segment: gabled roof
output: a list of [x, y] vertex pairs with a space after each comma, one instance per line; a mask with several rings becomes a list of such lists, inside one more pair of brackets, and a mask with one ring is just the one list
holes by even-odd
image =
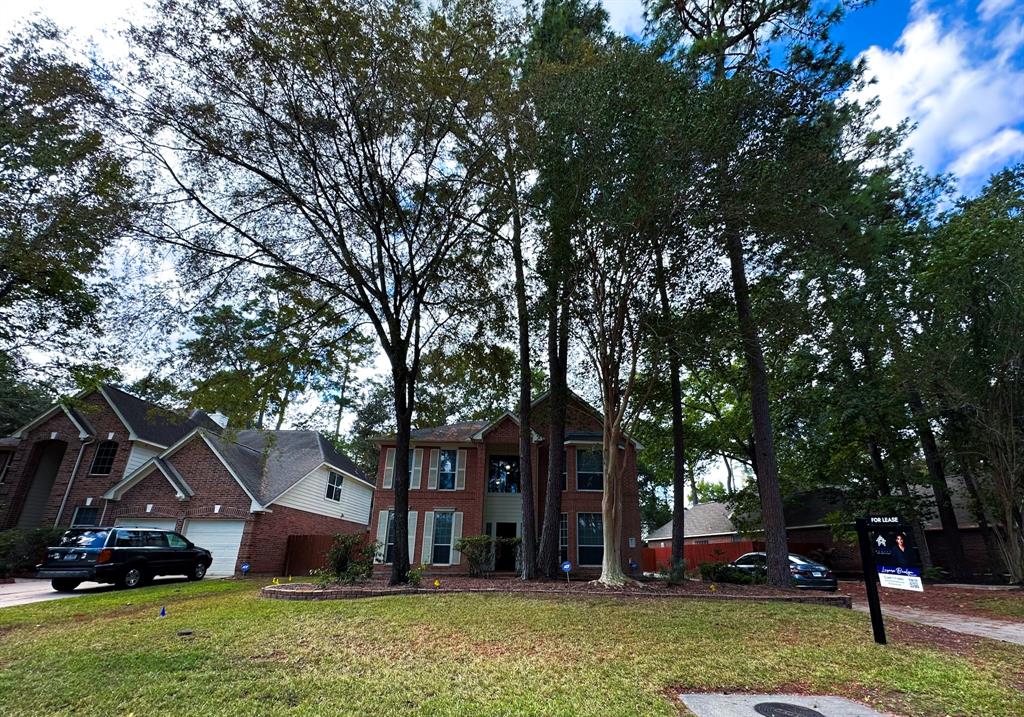
[[298, 482], [324, 464], [342, 472], [373, 487], [364, 474], [350, 459], [335, 449], [319, 432], [306, 430], [265, 431], [255, 430], [240, 431], [234, 434], [219, 434], [204, 428], [195, 428], [192, 432], [140, 467], [109, 490], [104, 496], [116, 500], [129, 488], [156, 468], [162, 471], [178, 492], [189, 496], [193, 494], [185, 480], [174, 468], [170, 458], [183, 446], [196, 439], [204, 440], [228, 471], [253, 501], [261, 506], [270, 504]]
[[200, 427], [213, 431], [219, 431], [220, 427], [202, 411], [194, 411], [189, 417], [132, 395], [111, 384], [103, 384], [99, 390], [128, 429], [133, 440], [139, 440], [164, 447], [172, 445], [193, 430]]
[[[716, 502], [708, 502], [699, 504], [685, 510], [684, 523], [684, 533], [686, 538], [735, 533], [736, 529], [731, 519], [731, 510], [727, 504]], [[669, 521], [648, 535], [646, 540], [671, 540], [672, 534], [673, 521]]]
[[[519, 418], [510, 411], [506, 411], [500, 416], [487, 424], [471, 437], [476, 440], [482, 440], [486, 435], [497, 427], [503, 420], [508, 419], [515, 423], [517, 427], [520, 426]], [[534, 441], [539, 441], [543, 439], [538, 433], [531, 428], [531, 436]]]

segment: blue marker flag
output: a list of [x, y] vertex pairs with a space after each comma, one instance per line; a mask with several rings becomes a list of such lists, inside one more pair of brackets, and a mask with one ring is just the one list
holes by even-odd
[[566, 561], [561, 564], [561, 569], [565, 572], [567, 573], [571, 571], [572, 567], [572, 566], [571, 562], [567, 561]]
[[166, 607], [162, 606], [159, 617], [163, 618], [166, 617]]

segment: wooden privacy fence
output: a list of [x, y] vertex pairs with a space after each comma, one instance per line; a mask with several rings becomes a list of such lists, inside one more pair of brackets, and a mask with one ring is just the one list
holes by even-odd
[[334, 535], [289, 535], [287, 543], [284, 575], [289, 576], [309, 576], [312, 570], [326, 567], [326, 556], [334, 541]]
[[[686, 544], [684, 548], [684, 556], [688, 569], [693, 570], [697, 569], [701, 563], [711, 563], [730, 562], [749, 552], [761, 551], [765, 550], [763, 541], [745, 541], [698, 544]], [[671, 547], [647, 547], [642, 552], [642, 568], [644, 572], [657, 572], [671, 564]], [[792, 543], [788, 544], [790, 553], [808, 555], [823, 548], [823, 545], [815, 543]]]

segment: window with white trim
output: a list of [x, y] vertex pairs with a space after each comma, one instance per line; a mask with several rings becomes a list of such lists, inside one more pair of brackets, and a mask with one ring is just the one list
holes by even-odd
[[567, 488], [567, 450], [563, 449], [562, 462], [562, 466], [563, 468], [561, 476], [561, 490], [566, 492]]
[[580, 491], [603, 491], [603, 460], [601, 448], [576, 448], [576, 488]]
[[117, 442], [113, 441], [104, 441], [98, 445], [89, 473], [95, 475], [108, 475], [111, 473], [118, 448]]
[[443, 449], [439, 450], [438, 467], [437, 486], [439, 490], [456, 490], [457, 454], [457, 450], [451, 449]]
[[94, 526], [98, 524], [99, 510], [97, 507], [92, 507], [80, 506], [75, 509], [71, 524], [72, 527], [81, 526]]
[[568, 560], [568, 513], [563, 513], [560, 516], [559, 537], [560, 561], [564, 562]]
[[437, 565], [447, 565], [451, 563], [452, 538], [453, 534], [453, 512], [434, 512], [432, 564]]
[[340, 502], [342, 493], [343, 477], [341, 474], [331, 471], [328, 478], [326, 494], [326, 499], [338, 502]]
[[388, 519], [386, 534], [384, 554], [384, 562], [389, 564], [393, 562], [394, 550], [394, 542], [395, 538], [394, 531], [394, 511], [392, 510], [388, 512]]
[[598, 566], [602, 565], [604, 547], [603, 540], [603, 518], [601, 513], [577, 513], [577, 561], [579, 566]]

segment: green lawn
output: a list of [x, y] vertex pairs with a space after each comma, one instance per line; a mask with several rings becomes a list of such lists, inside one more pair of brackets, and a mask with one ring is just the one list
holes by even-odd
[[984, 598], [975, 601], [975, 606], [993, 614], [1014, 618], [1024, 619], [1024, 599], [1019, 595], [1016, 594], [1012, 596], [996, 596]]
[[[214, 581], [117, 592], [0, 610], [0, 715], [266, 715], [566, 715], [677, 715], [683, 713], [666, 696], [668, 688], [742, 690], [804, 689], [854, 696], [870, 695], [878, 706], [904, 715], [1024, 715], [1024, 694], [1020, 690], [1024, 648], [986, 644], [968, 658], [916, 645], [873, 646], [866, 617], [852, 611], [799, 605], [682, 601], [559, 600], [477, 595], [413, 596], [319, 603], [260, 600], [256, 594], [258, 583]], [[182, 628], [194, 630], [193, 637], [177, 637]], [[161, 605], [167, 606], [168, 618], [157, 618]]]

